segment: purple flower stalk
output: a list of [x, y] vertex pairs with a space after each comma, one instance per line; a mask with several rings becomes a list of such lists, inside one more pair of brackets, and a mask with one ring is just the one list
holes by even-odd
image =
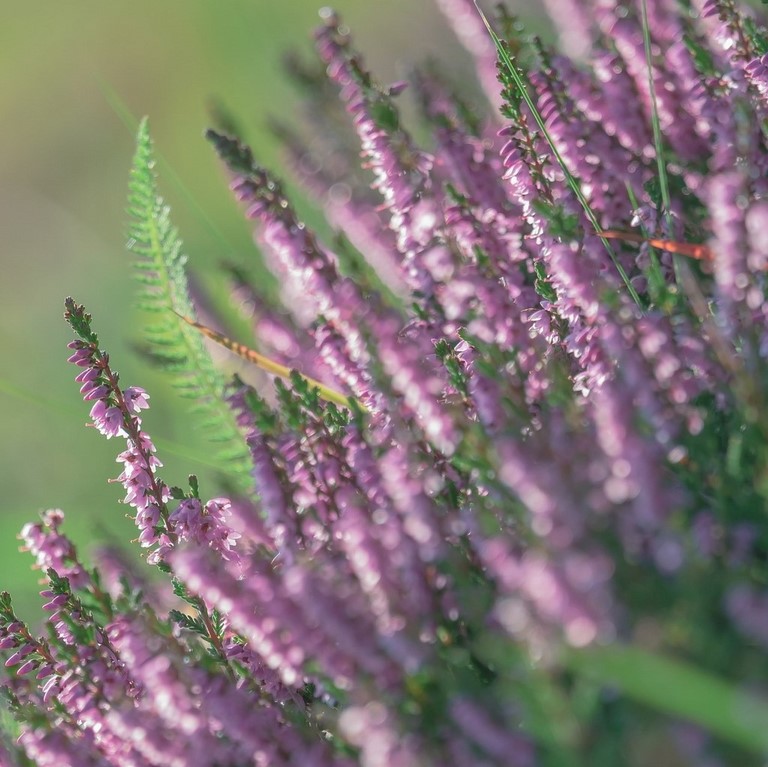
[[[122, 483], [126, 491], [124, 501], [136, 510], [135, 522], [140, 531], [139, 540], [143, 548], [159, 547], [148, 556], [152, 562], [161, 561], [175, 540], [167, 525], [169, 511], [166, 505], [171, 496], [169, 488], [155, 475], [155, 469], [163, 465], [155, 455], [156, 450], [149, 436], [141, 430], [140, 411], [148, 407], [148, 394], [139, 388], [129, 388], [124, 391], [118, 386], [118, 378], [109, 365], [109, 357], [98, 349], [94, 336], [92, 341], [77, 340], [70, 343], [69, 348], [75, 351], [67, 361], [84, 369], [75, 379], [82, 384], [81, 391], [86, 402], [95, 400], [90, 412], [93, 425], [109, 439], [115, 436], [126, 437], [127, 447], [116, 459], [125, 467], [116, 480]], [[83, 315], [83, 310], [72, 302], [67, 308], [71, 316], [78, 317]]]
[[117, 374], [110, 368], [108, 355], [100, 350], [96, 336], [90, 329], [90, 317], [69, 298], [66, 315], [81, 335], [81, 339], [71, 342], [68, 347], [74, 351], [67, 361], [86, 369], [75, 378], [82, 383], [81, 391], [86, 401], [96, 400], [90, 414], [94, 426], [109, 439], [114, 436], [126, 437], [127, 448], [118, 455], [117, 461], [123, 465], [123, 472], [116, 478], [127, 490], [123, 501], [136, 510], [135, 522], [140, 531], [139, 542], [143, 548], [155, 547], [146, 560], [151, 564], [161, 563], [178, 540], [193, 540], [220, 552], [228, 559], [237, 559], [234, 550], [238, 536], [225, 523], [230, 503], [227, 499], [213, 499], [203, 506], [197, 498], [185, 499], [173, 513], [167, 506], [172, 490], [156, 475], [156, 469], [162, 466], [151, 438], [141, 428], [142, 420], [139, 414], [149, 407], [149, 395], [139, 387], [120, 388]]
[[90, 582], [90, 577], [78, 560], [74, 547], [69, 539], [59, 533], [59, 529], [64, 519], [64, 513], [57, 508], [44, 512], [42, 523], [25, 525], [19, 536], [24, 544], [24, 549], [30, 551], [35, 558], [37, 567], [44, 571], [51, 567], [59, 576], [68, 578], [70, 584], [73, 589], [81, 588]]

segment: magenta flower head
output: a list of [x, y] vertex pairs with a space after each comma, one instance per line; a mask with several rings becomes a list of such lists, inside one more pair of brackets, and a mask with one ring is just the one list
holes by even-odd
[[143, 548], [153, 548], [147, 559], [152, 564], [162, 563], [170, 549], [180, 540], [191, 540], [220, 552], [227, 559], [238, 559], [234, 549], [239, 536], [223, 521], [229, 516], [230, 500], [223, 498], [213, 499], [203, 506], [197, 497], [184, 498], [172, 513], [167, 505], [172, 497], [171, 489], [157, 476], [156, 469], [162, 466], [150, 437], [142, 430], [140, 413], [149, 407], [149, 394], [140, 387], [120, 388], [117, 374], [110, 369], [108, 356], [99, 350], [97, 338], [90, 329], [90, 316], [68, 298], [67, 319], [81, 338], [69, 345], [77, 351], [69, 360], [80, 366], [88, 365], [87, 371], [77, 377], [87, 379], [85, 399], [97, 398], [91, 410], [92, 422], [107, 439], [117, 435], [126, 438], [127, 447], [116, 459], [124, 467], [117, 479], [127, 491], [123, 501], [135, 510], [135, 522], [140, 531], [139, 542]]
[[76, 350], [68, 361], [87, 369], [76, 378], [83, 383], [85, 401], [96, 399], [90, 411], [93, 425], [107, 438], [118, 436], [126, 438], [128, 447], [117, 458], [124, 468], [118, 479], [127, 491], [124, 501], [136, 510], [135, 520], [140, 532], [140, 542], [143, 547], [159, 546], [158, 550], [150, 555], [155, 562], [169, 546], [172, 539], [166, 524], [169, 514], [166, 504], [170, 497], [170, 489], [156, 476], [155, 469], [162, 465], [155, 455], [156, 450], [149, 436], [141, 430], [140, 412], [148, 407], [148, 396], [143, 389], [136, 387], [120, 388], [118, 375], [111, 370], [108, 355], [100, 350], [97, 337], [90, 327], [91, 318], [82, 307], [67, 299], [65, 317], [80, 338], [70, 343], [68, 347]]
[[37, 566], [45, 573], [51, 567], [59, 576], [68, 578], [72, 588], [77, 589], [87, 584], [91, 580], [78, 559], [75, 548], [70, 540], [60, 533], [60, 528], [64, 520], [64, 513], [57, 508], [43, 512], [41, 523], [25, 525], [19, 536], [24, 545], [24, 549], [30, 552], [35, 558]]

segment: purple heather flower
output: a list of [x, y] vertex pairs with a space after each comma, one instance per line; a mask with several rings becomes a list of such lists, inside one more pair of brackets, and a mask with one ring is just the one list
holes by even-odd
[[535, 444], [527, 444], [520, 441], [518, 437], [507, 436], [503, 429], [501, 435], [494, 442], [498, 465], [497, 472], [499, 480], [510, 489], [525, 507], [527, 514], [526, 524], [537, 537], [550, 540], [554, 548], [562, 549], [571, 544], [583, 525], [583, 520], [573, 517], [567, 513], [572, 502], [572, 489], [565, 477], [555, 482], [537, 452]]
[[34, 729], [24, 729], [19, 739], [21, 745], [28, 758], [38, 767], [60, 767], [64, 765], [83, 767], [111, 767], [112, 762], [99, 754], [81, 737], [70, 738], [64, 729], [47, 730], [42, 728]]
[[269, 356], [276, 361], [314, 374], [314, 370], [308, 366], [311, 360], [310, 351], [312, 346], [302, 330], [292, 323], [288, 315], [272, 310], [239, 275], [235, 274], [232, 281], [231, 292], [233, 301], [243, 316], [252, 323], [254, 337], [259, 347], [264, 349]]
[[[116, 406], [109, 406], [106, 399], [98, 399], [91, 409], [90, 414], [93, 424], [101, 434], [105, 436], [109, 439], [116, 436], [126, 437], [127, 433], [124, 428], [124, 415], [122, 410]], [[105, 395], [109, 391], [107, 387], [100, 387]], [[86, 395], [86, 400], [92, 398]]]
[[377, 123], [372, 107], [381, 104], [394, 109], [389, 101], [390, 97], [382, 92], [378, 93], [367, 83], [360, 58], [351, 48], [348, 36], [341, 27], [339, 19], [331, 10], [323, 13], [324, 24], [316, 33], [317, 49], [321, 58], [328, 66], [328, 75], [341, 89], [341, 95], [353, 119], [353, 124], [361, 143], [362, 151], [375, 178], [374, 187], [383, 196], [385, 205], [395, 215], [403, 215], [418, 201], [427, 181], [433, 158], [429, 155], [414, 149], [407, 134], [398, 127], [395, 137]]
[[537, 624], [562, 632], [569, 643], [576, 647], [588, 645], [601, 634], [611, 635], [611, 622], [608, 616], [610, 600], [605, 591], [605, 584], [611, 573], [611, 566], [606, 557], [575, 555], [566, 555], [561, 563], [557, 564], [533, 550], [522, 555], [513, 553], [505, 540], [498, 536], [478, 543], [478, 552], [489, 573], [496, 581], [502, 594], [494, 608], [494, 618], [505, 631], [519, 640], [534, 639], [542, 642], [546, 636], [536, 629]]
[[92, 391], [99, 391], [99, 397], [91, 409], [91, 417], [96, 428], [108, 438], [119, 436], [127, 438], [127, 448], [116, 459], [125, 466], [118, 479], [126, 489], [125, 501], [136, 510], [135, 520], [140, 530], [140, 542], [143, 547], [161, 546], [149, 555], [153, 562], [159, 561], [172, 542], [167, 533], [158, 531], [168, 513], [165, 503], [170, 499], [170, 490], [155, 474], [155, 469], [161, 465], [155, 454], [155, 447], [147, 434], [141, 431], [141, 419], [138, 413], [148, 407], [148, 395], [140, 387], [129, 387], [123, 391], [117, 383], [117, 378], [109, 366], [109, 358], [92, 343], [76, 340], [68, 345], [76, 351], [68, 360], [88, 370], [78, 375], [77, 380], [84, 383], [84, 389], [96, 384], [96, 388], [88, 388], [85, 394], [86, 402]]
[[624, 544], [628, 551], [651, 553], [662, 571], [676, 571], [682, 563], [678, 543], [663, 534], [664, 522], [677, 508], [682, 500], [682, 494], [665, 471], [661, 449], [658, 444], [642, 436], [637, 430], [632, 399], [628, 391], [613, 381], [596, 391], [591, 398], [592, 417], [595, 425], [597, 442], [608, 463], [608, 472], [603, 481], [603, 488], [606, 498], [613, 504], [620, 506], [626, 504], [631, 511], [622, 515], [619, 526], [622, 532]]
[[183, 657], [166, 645], [165, 652], [158, 652], [157, 639], [150, 639], [137, 623], [123, 617], [110, 626], [110, 638], [131, 674], [141, 686], [142, 693], [137, 702], [145, 718], [159, 718], [168, 729], [176, 733], [175, 751], [186, 765], [203, 765], [226, 761], [229, 750], [226, 743], [215, 736], [195, 696], [191, 695], [192, 681], [184, 678], [188, 673], [184, 668]]
[[[307, 627], [301, 613], [285, 594], [278, 575], [262, 566], [257, 572], [255, 564], [240, 581], [192, 548], [178, 550], [173, 556], [174, 571], [193, 592], [199, 594], [207, 603], [227, 614], [229, 623], [247, 642], [249, 647], [260, 656], [269, 668], [277, 672], [284, 684], [296, 687], [305, 680], [302, 668], [308, 654], [321, 653], [324, 671], [339, 680], [348, 672], [346, 665], [338, 665], [338, 653], [323, 642], [314, 627]], [[251, 605], [261, 605], [262, 609], [255, 612]]]
[[591, 58], [596, 83], [592, 88], [581, 78], [575, 84], [575, 90], [568, 89], [577, 105], [591, 121], [601, 123], [608, 135], [614, 136], [621, 145], [639, 158], [646, 158], [652, 155], [652, 136], [635, 85], [620, 56], [613, 52], [597, 49]]
[[261, 692], [267, 695], [280, 706], [288, 704], [300, 705], [303, 701], [296, 688], [285, 685], [276, 671], [266, 665], [264, 659], [239, 637], [233, 633], [223, 643], [223, 650], [228, 660], [236, 663], [245, 668], [250, 679], [256, 684]]
[[394, 132], [381, 126], [376, 116], [379, 109], [396, 110], [388, 95], [373, 87], [359, 57], [351, 48], [348, 35], [341, 27], [339, 18], [330, 11], [324, 15], [324, 26], [316, 33], [317, 49], [321, 57], [328, 65], [328, 76], [341, 87], [341, 97], [353, 118], [352, 122], [360, 140], [366, 166], [375, 174], [373, 188], [379, 192], [390, 215], [389, 224], [397, 239], [397, 247], [404, 259], [405, 274], [412, 289], [429, 295], [436, 276], [430, 260], [441, 247], [435, 240], [440, 211], [431, 191], [431, 172], [435, 157], [415, 148], [409, 135], [399, 125]]
[[332, 374], [334, 378], [360, 402], [363, 406], [372, 411], [381, 411], [384, 406], [365, 367], [355, 362], [352, 354], [343, 337], [331, 323], [326, 322], [318, 325], [312, 332], [319, 357], [323, 364]]
[[728, 335], [732, 337], [738, 324], [737, 314], [744, 301], [751, 281], [747, 264], [746, 233], [744, 223], [744, 210], [747, 203], [745, 178], [739, 171], [727, 171], [710, 177], [706, 189], [714, 239], [710, 242], [714, 255], [713, 266], [718, 298], [718, 319]]
[[[394, 311], [382, 309], [365, 301], [358, 288], [348, 280], [340, 280], [330, 256], [319, 244], [314, 235], [298, 220], [276, 183], [254, 165], [250, 153], [238, 144], [222, 137], [217, 137], [222, 155], [239, 168], [247, 163], [246, 175], [237, 175], [233, 185], [240, 200], [250, 206], [249, 215], [261, 217], [262, 235], [272, 251], [278, 256], [286, 277], [314, 304], [314, 312], [324, 316], [345, 343], [347, 349], [338, 345], [329, 351], [343, 356], [333, 362], [337, 372], [354, 384], [355, 368], [360, 369], [359, 378], [364, 379], [366, 366], [370, 364], [368, 346], [360, 327], [361, 322], [370, 336], [370, 343], [379, 355], [382, 368], [390, 378], [392, 388], [404, 397], [405, 402], [417, 418], [428, 440], [444, 453], [449, 455], [455, 448], [457, 441], [454, 425], [434, 396], [442, 387], [441, 377], [424, 365], [424, 359], [431, 354], [425, 349], [424, 334], [414, 340], [401, 338], [402, 320]], [[410, 231], [424, 246], [417, 252], [424, 262], [447, 249], [431, 245], [437, 221], [428, 203], [426, 208], [415, 205], [413, 209], [402, 213], [421, 223]], [[309, 485], [307, 499], [315, 494]], [[432, 271], [443, 267], [435, 261]], [[326, 340], [321, 333], [319, 342]]]
[[125, 467], [116, 480], [122, 483], [127, 492], [124, 501], [136, 510], [135, 522], [140, 531], [139, 541], [142, 547], [148, 548], [159, 544], [158, 549], [150, 553], [148, 560], [154, 563], [162, 559], [171, 542], [167, 534], [159, 531], [164, 526], [163, 519], [167, 514], [166, 503], [171, 499], [170, 490], [155, 474], [155, 469], [162, 465], [155, 455], [155, 448], [147, 433], [139, 432], [139, 445], [128, 439], [128, 448], [115, 459]]
[[737, 10], [733, 0], [698, 0], [695, 4], [700, 10], [700, 23], [709, 33], [709, 38], [718, 45], [720, 50], [716, 52], [733, 67], [732, 71], [727, 73], [735, 87], [740, 87], [740, 76], [743, 65], [755, 59], [755, 51], [745, 30], [742, 17]]
[[130, 413], [134, 415], [139, 415], [140, 411], [149, 407], [149, 395], [145, 390], [139, 387], [128, 387], [123, 392], [123, 397], [127, 408]]
[[169, 487], [156, 475], [156, 471], [162, 464], [156, 456], [156, 449], [150, 437], [141, 430], [141, 411], [149, 407], [149, 394], [140, 387], [119, 388], [115, 375], [109, 367], [108, 357], [92, 345], [76, 340], [68, 346], [76, 350], [70, 361], [80, 366], [90, 365], [88, 370], [78, 376], [85, 388], [98, 383], [97, 388], [89, 388], [85, 395], [88, 400], [92, 392], [98, 391], [98, 398], [90, 412], [94, 424], [106, 437], [121, 436], [126, 438], [127, 448], [117, 456], [117, 461], [123, 465], [123, 470], [115, 480], [122, 483], [126, 491], [124, 502], [135, 509], [135, 522], [140, 531], [139, 542], [143, 548], [154, 547], [147, 560], [152, 564], [161, 563], [178, 540], [191, 540], [220, 552], [226, 559], [237, 561], [238, 556], [234, 549], [238, 536], [224, 521], [230, 505], [228, 499], [213, 499], [203, 506], [197, 499], [185, 499], [172, 514], [166, 506], [172, 495]]
[[68, 538], [58, 531], [64, 520], [64, 513], [57, 508], [43, 512], [42, 523], [25, 525], [19, 536], [24, 544], [24, 550], [30, 551], [35, 558], [37, 566], [44, 572], [49, 568], [53, 569], [59, 576], [68, 578], [71, 588], [76, 589], [82, 588], [90, 583], [90, 577], [78, 560], [74, 545]]
[[768, 53], [753, 59], [744, 66], [744, 71], [747, 81], [758, 94], [759, 99], [756, 99], [760, 115], [764, 118], [768, 112]]
[[373, 700], [362, 706], [354, 706], [346, 709], [340, 716], [339, 725], [341, 732], [348, 741], [361, 749], [361, 767], [417, 767], [425, 762], [426, 758], [420, 738], [415, 734], [405, 734], [398, 729], [393, 713], [381, 701]]
[[[651, 71], [654, 98], [662, 131], [678, 155], [686, 161], [694, 162], [707, 154], [708, 146], [696, 133], [694, 120], [681, 98], [680, 88], [662, 62], [651, 61]], [[649, 89], [648, 64], [645, 53], [641, 22], [634, 13], [624, 13], [616, 0], [606, 0], [597, 4], [596, 18], [601, 31], [612, 41], [634, 83], [647, 117], [651, 116], [651, 93]]]
[[[602, 271], [602, 264], [594, 258], [595, 248], [579, 250], [575, 244], [553, 244], [549, 250], [548, 261], [552, 276], [551, 280], [557, 294], [557, 300], [554, 306], [557, 312], [569, 325], [570, 331], [564, 340], [565, 347], [578, 364], [579, 371], [574, 378], [574, 390], [587, 394], [599, 387], [610, 378], [613, 365], [611, 360], [600, 342], [600, 335], [604, 322], [601, 316], [603, 311], [597, 284], [609, 274]], [[599, 258], [603, 259], [602, 251]]]
[[[349, 760], [334, 757], [328, 744], [319, 741], [309, 744], [296, 728], [285, 727], [281, 708], [271, 705], [255, 706], [247, 688], [237, 688], [230, 684], [226, 678], [199, 673], [197, 682], [207, 691], [201, 704], [220, 737], [225, 737], [233, 744], [230, 757], [233, 761], [254, 764], [258, 767], [285, 766], [301, 763], [331, 767], [351, 767]], [[279, 739], [274, 736], [276, 732], [280, 733]], [[293, 701], [300, 706], [299, 700]]]
[[428, 476], [416, 466], [411, 466], [405, 444], [394, 444], [379, 458], [379, 467], [383, 486], [390, 498], [394, 507], [402, 517], [403, 530], [417, 545], [421, 559], [426, 562], [434, 561], [438, 556], [443, 546], [444, 535], [439, 526], [434, 504], [425, 484]]
[[400, 267], [400, 259], [392, 232], [385, 228], [380, 213], [369, 204], [350, 182], [350, 167], [345, 164], [342, 170], [334, 168], [332, 162], [323, 162], [324, 158], [313, 153], [289, 129], [285, 129], [287, 154], [290, 166], [304, 188], [316, 199], [322, 201], [325, 218], [333, 229], [342, 232], [359, 252], [365, 255], [366, 262], [383, 282], [398, 296], [407, 293]]
[[18, 666], [24, 658], [33, 653], [37, 652], [36, 646], [32, 645], [27, 645], [22, 647], [14, 653], [6, 660], [4, 664], [6, 668]]
[[591, 84], [565, 57], [557, 56], [552, 59], [552, 69], [531, 74], [531, 83], [538, 97], [538, 107], [544, 119], [550, 137], [569, 170], [578, 178], [582, 192], [606, 227], [624, 219], [626, 211], [626, 187], [632, 188], [639, 195], [642, 191], [642, 186], [650, 177], [648, 170], [598, 123], [589, 120], [577, 110], [579, 93], [590, 92]]
[[418, 83], [419, 95], [426, 115], [435, 126], [435, 137], [438, 143], [438, 150], [435, 155], [435, 172], [445, 171], [451, 181], [457, 185], [462, 193], [469, 197], [472, 203], [482, 209], [500, 212], [510, 211], [510, 203], [501, 180], [501, 164], [497, 149], [486, 140], [471, 134], [465, 126], [461, 116], [457, 112], [457, 106], [443, 84], [431, 73], [420, 74]]
[[541, 241], [550, 239], [543, 236], [548, 227], [544, 218], [534, 205], [540, 197], [551, 202], [550, 190], [544, 186], [543, 175], [542, 158], [549, 156], [542, 146], [540, 152], [531, 145], [532, 137], [523, 124], [516, 126], [508, 126], [499, 130], [499, 136], [507, 139], [501, 150], [502, 164], [505, 169], [502, 178], [508, 184], [510, 199], [521, 209], [523, 217], [530, 227], [529, 237], [538, 243], [542, 251], [546, 253], [546, 247]]
[[[418, 615], [427, 620], [434, 605], [427, 574], [419, 549], [419, 541], [407, 532], [408, 517], [406, 513], [398, 512], [397, 502], [387, 490], [381, 464], [377, 459], [373, 448], [356, 428], [350, 426], [344, 438], [347, 460], [360, 490], [364, 494], [371, 512], [371, 521], [376, 526], [365, 532], [386, 549], [389, 565], [387, 576], [400, 581], [402, 592], [399, 608], [411, 616]], [[401, 509], [405, 508], [407, 501], [404, 493]]]
[[443, 387], [442, 378], [423, 364], [428, 354], [422, 343], [415, 343], [400, 337], [401, 321], [393, 312], [379, 319], [377, 326], [377, 351], [382, 368], [391, 378], [392, 387], [403, 396], [404, 403], [415, 415], [428, 440], [446, 455], [450, 455], [457, 445], [458, 437], [453, 420], [439, 401], [438, 396]]
[[[750, 271], [754, 274], [758, 274], [768, 271], [768, 201], [758, 201], [749, 206], [745, 214], [745, 222], [748, 238], [748, 249], [747, 258]], [[747, 295], [747, 301], [750, 308], [754, 310], [760, 309], [764, 302], [762, 291], [750, 289]]]
[[230, 513], [231, 502], [225, 498], [212, 499], [203, 506], [198, 498], [188, 498], [181, 501], [168, 520], [179, 539], [193, 541], [199, 545], [208, 547], [220, 553], [225, 560], [238, 561], [238, 555], [234, 548], [240, 535], [232, 530], [225, 522]]
[[650, 312], [633, 324], [634, 333], [624, 333], [627, 338], [635, 342], [640, 353], [650, 366], [654, 382], [646, 384], [646, 388], [651, 386], [656, 390], [654, 399], [666, 398], [669, 406], [651, 413], [660, 441], [665, 444], [676, 436], [678, 428], [683, 423], [692, 435], [701, 431], [703, 420], [700, 408], [693, 404], [696, 398], [722, 376], [711, 361], [711, 354], [705, 341], [682, 318], [673, 325], [668, 318]]
[[596, 41], [593, 29], [593, 20], [589, 11], [588, 4], [581, 0], [544, 0], [543, 4], [558, 33], [559, 42], [564, 52], [575, 60], [585, 59], [590, 51], [594, 49]]
[[297, 535], [298, 530], [296, 517], [292, 507], [293, 491], [277, 465], [271, 448], [264, 437], [254, 430], [248, 436], [247, 440], [253, 464], [253, 475], [260, 500], [260, 506], [267, 530], [275, 547], [279, 551], [292, 545]]
[[[370, 606], [380, 632], [385, 636], [393, 635], [407, 624], [403, 613], [411, 608], [413, 600], [408, 596], [407, 584], [400, 583], [397, 563], [396, 547], [402, 538], [402, 532], [398, 537], [392, 525], [371, 525], [362, 494], [349, 488], [343, 488], [337, 492], [336, 500], [340, 510], [339, 520], [334, 526], [335, 535], [339, 537], [339, 547], [345, 554], [348, 562], [363, 591], [368, 595]], [[407, 616], [412, 621], [417, 622], [421, 616], [418, 612]], [[418, 660], [418, 655], [413, 648], [409, 651]]]

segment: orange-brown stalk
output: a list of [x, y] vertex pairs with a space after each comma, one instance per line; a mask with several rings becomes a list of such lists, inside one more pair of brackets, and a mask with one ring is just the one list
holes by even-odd
[[[291, 369], [265, 356], [243, 344], [232, 340], [226, 336], [206, 326], [183, 315], [177, 313], [182, 320], [216, 343], [243, 359], [274, 375], [290, 381]], [[311, 386], [316, 388], [320, 397], [325, 400], [349, 408], [353, 399], [331, 388], [312, 378], [299, 373], [301, 377]], [[358, 408], [365, 410], [364, 406], [357, 401]]]
[[600, 237], [608, 239], [614, 239], [639, 244], [646, 243], [655, 248], [703, 261], [709, 262], [713, 260], [713, 251], [705, 245], [663, 239], [649, 238], [633, 233], [610, 230], [599, 232]]

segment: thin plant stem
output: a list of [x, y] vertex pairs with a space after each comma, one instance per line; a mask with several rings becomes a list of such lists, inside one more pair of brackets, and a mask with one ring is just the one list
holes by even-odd
[[[180, 314], [174, 312], [185, 322], [196, 329], [208, 338], [245, 360], [252, 363], [271, 374], [287, 380], [291, 377], [291, 368], [281, 364], [243, 344], [238, 343], [202, 324]], [[360, 410], [366, 410], [362, 403], [308, 376], [299, 373], [302, 379], [318, 390], [318, 394], [322, 399], [351, 409], [353, 399]]]
[[[659, 117], [655, 86], [653, 78], [651, 41], [647, 7], [647, 0], [641, 0], [641, 6], [642, 30], [648, 77], [648, 81], [651, 109], [651, 121], [657, 165], [660, 192], [668, 236], [674, 237], [674, 222], [671, 209], [671, 197], [664, 153], [662, 135]], [[690, 295], [690, 283], [695, 280], [689, 266], [683, 262], [678, 254], [674, 254], [672, 259], [676, 283]]]
[[512, 59], [496, 33], [476, 0], [474, 4], [496, 47], [499, 57], [508, 71], [527, 106], [531, 112], [538, 127], [542, 133], [563, 173], [569, 187], [574, 194], [585, 213], [596, 234], [601, 240], [624, 284], [628, 292], [637, 306], [642, 309], [642, 303], [625, 270], [619, 261], [613, 248], [607, 238], [602, 235], [602, 228], [595, 214], [583, 193], [577, 180], [572, 174], [546, 128], [545, 122], [535, 103], [528, 92], [526, 85], [516, 68]]

